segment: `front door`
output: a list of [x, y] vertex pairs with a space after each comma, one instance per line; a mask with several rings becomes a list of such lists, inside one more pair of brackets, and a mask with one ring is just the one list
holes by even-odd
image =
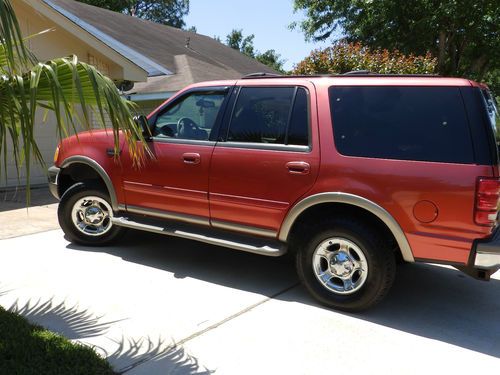
[[153, 136], [148, 144], [155, 158], [148, 157], [145, 166], [139, 169], [127, 168], [123, 174], [123, 186], [128, 211], [138, 213], [204, 224], [209, 224], [208, 181], [210, 163], [215, 141], [218, 118], [228, 90], [227, 88], [192, 89], [169, 103], [151, 118]]

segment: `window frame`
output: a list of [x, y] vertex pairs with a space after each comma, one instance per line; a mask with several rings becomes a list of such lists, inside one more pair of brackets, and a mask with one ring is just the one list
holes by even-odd
[[162, 106], [149, 120], [151, 132], [154, 133], [157, 123], [158, 118], [173, 107], [175, 106], [188, 97], [194, 94], [207, 94], [211, 93], [216, 94], [224, 94], [225, 97], [220, 108], [213, 126], [208, 140], [185, 139], [173, 138], [165, 138], [152, 135], [151, 140], [154, 142], [184, 144], [215, 145], [219, 135], [223, 116], [226, 110], [229, 99], [234, 88], [234, 86], [208, 86], [206, 87], [197, 87], [189, 89]]
[[[217, 140], [220, 146], [231, 148], [240, 148], [277, 151], [304, 152], [312, 152], [313, 148], [311, 122], [311, 96], [308, 87], [300, 85], [237, 85], [234, 89], [229, 98], [226, 109], [219, 132], [219, 136]], [[283, 88], [290, 88], [294, 89], [292, 100], [292, 104], [289, 111], [286, 130], [286, 136], [288, 136], [293, 112], [295, 105], [297, 94], [299, 89], [303, 89], [306, 93], [307, 111], [307, 127], [308, 145], [290, 145], [279, 143], [242, 142], [234, 141], [228, 141], [229, 129], [240, 94], [243, 88], [258, 88], [262, 89]]]

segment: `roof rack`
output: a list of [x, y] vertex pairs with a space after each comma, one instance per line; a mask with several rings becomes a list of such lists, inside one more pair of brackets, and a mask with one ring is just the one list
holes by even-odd
[[351, 77], [414, 77], [441, 77], [440, 75], [434, 74], [398, 74], [380, 73], [376, 73], [366, 70], [359, 70], [338, 74], [323, 74], [301, 75], [283, 75], [270, 73], [266, 73], [262, 72], [249, 74], [242, 77], [241, 79], [253, 79], [276, 78], [326, 78], [330, 77], [334, 78]]
[[351, 71], [341, 74], [344, 75], [370, 75], [377, 74], [367, 70], [353, 70], [355, 71]]
[[271, 78], [276, 77], [282, 77], [284, 76], [280, 74], [261, 72], [258, 72], [254, 73], [248, 74], [242, 77], [242, 79], [260, 78], [271, 77]]

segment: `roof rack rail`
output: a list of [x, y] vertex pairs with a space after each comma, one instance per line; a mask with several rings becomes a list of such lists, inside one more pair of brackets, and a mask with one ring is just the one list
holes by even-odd
[[[442, 77], [438, 74], [431, 74], [433, 73], [426, 74], [420, 73], [412, 74], [390, 73], [380, 73], [372, 72], [368, 70], [357, 70], [353, 71], [350, 71], [339, 75], [342, 76], [359, 76], [382, 77]], [[334, 76], [340, 76], [338, 75], [331, 75]]]
[[261, 72], [258, 72], [249, 74], [243, 76], [242, 79], [263, 78], [268, 77], [282, 77], [282, 75], [280, 74], [271, 73]]
[[374, 74], [374, 73], [368, 70], [353, 70], [355, 71], [351, 71], [341, 74], [344, 75], [369, 75]]

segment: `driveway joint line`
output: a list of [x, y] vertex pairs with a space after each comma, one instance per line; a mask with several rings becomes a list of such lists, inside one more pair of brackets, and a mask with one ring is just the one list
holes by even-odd
[[[224, 324], [242, 315], [287, 292], [295, 288], [300, 285], [300, 282], [297, 282], [292, 285], [266, 298], [243, 309], [234, 314], [233, 314], [218, 322], [217, 322], [202, 330], [198, 331], [183, 339], [166, 348], [165, 350], [168, 350], [173, 347], [177, 347], [183, 345], [189, 341], [194, 339], [210, 331], [215, 329]], [[133, 369], [149, 361], [155, 357], [146, 360], [142, 359], [128, 366], [123, 369], [118, 371], [118, 374], [124, 374]]]
[[295, 288], [301, 284], [297, 282], [292, 285], [268, 297], [241, 310], [236, 313], [231, 315], [220, 321], [215, 323], [204, 329], [196, 332], [185, 338], [175, 343], [178, 345], [183, 345], [187, 342], [195, 338], [200, 336], [209, 331], [213, 330], [226, 323], [244, 314], [277, 297]]

